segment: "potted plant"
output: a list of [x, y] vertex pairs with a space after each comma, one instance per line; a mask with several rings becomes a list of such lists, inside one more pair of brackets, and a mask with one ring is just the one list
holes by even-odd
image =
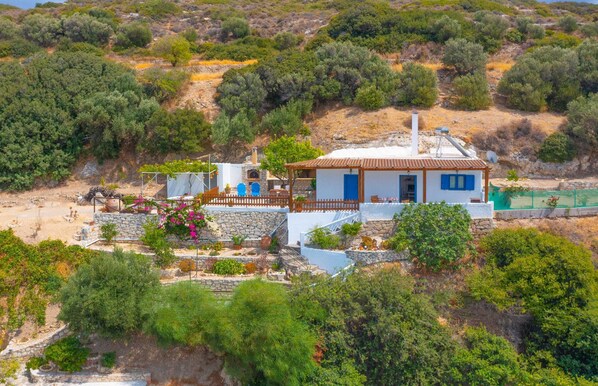
[[260, 241], [260, 248], [263, 250], [267, 250], [269, 249], [272, 242], [272, 238], [271, 237], [267, 235], [263, 235]]
[[245, 240], [248, 237], [244, 235], [234, 235], [232, 236], [233, 248], [235, 250], [239, 250], [242, 248], [242, 244]]
[[295, 204], [295, 211], [298, 212], [302, 212], [302, 206], [305, 201], [306, 201], [306, 197], [304, 196], [298, 196], [294, 198]]
[[230, 184], [227, 183], [224, 190], [226, 194], [230, 194], [231, 192], [231, 188]]

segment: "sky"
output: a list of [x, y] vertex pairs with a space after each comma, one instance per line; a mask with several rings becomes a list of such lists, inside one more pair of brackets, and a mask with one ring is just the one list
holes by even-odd
[[[48, 1], [49, 0], [0, 0], [0, 4], [6, 4], [16, 6], [20, 8], [26, 9], [35, 7], [36, 3], [44, 3]], [[64, 0], [50, 0], [53, 2], [58, 3], [62, 3], [66, 1]]]

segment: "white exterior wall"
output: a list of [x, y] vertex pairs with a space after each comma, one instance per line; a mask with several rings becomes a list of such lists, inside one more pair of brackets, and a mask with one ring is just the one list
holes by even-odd
[[328, 212], [313, 212], [291, 213], [287, 213], [288, 225], [288, 245], [296, 245], [300, 240], [300, 233], [304, 232], [308, 232], [317, 226], [322, 226], [333, 222], [337, 217], [337, 212], [333, 211]]
[[[318, 169], [316, 173], [316, 189], [317, 199], [344, 199], [344, 174], [350, 174], [350, 169]], [[353, 174], [358, 174], [358, 169], [353, 169]]]
[[[389, 203], [362, 203], [360, 206], [361, 221], [364, 222], [375, 220], [389, 220], [393, 219], [394, 215], [401, 213], [407, 204]], [[464, 203], [460, 205], [463, 205], [473, 219], [486, 218], [493, 218], [493, 202], [487, 203]]]
[[237, 185], [243, 181], [242, 176], [242, 164], [218, 163], [214, 165], [216, 165], [218, 169], [217, 183], [220, 190], [222, 191], [226, 186], [226, 184], [230, 184], [231, 188], [235, 188]]
[[399, 198], [399, 176], [404, 175], [416, 175], [416, 198], [417, 202], [423, 202], [423, 172], [393, 171], [365, 171], [364, 200], [366, 202], [371, 202], [371, 196], [375, 195], [386, 198]]
[[[445, 201], [448, 203], [469, 203], [472, 198], [484, 200], [482, 192], [483, 188], [483, 171], [458, 171], [458, 174], [454, 171], [427, 171], [427, 202], [434, 202]], [[441, 174], [450, 174], [473, 175], [475, 176], [475, 190], [441, 190]]]

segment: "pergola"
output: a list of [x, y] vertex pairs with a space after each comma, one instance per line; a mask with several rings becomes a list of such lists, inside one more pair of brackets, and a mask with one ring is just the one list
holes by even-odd
[[285, 165], [289, 174], [289, 208], [293, 208], [293, 188], [294, 182], [293, 173], [297, 170], [330, 169], [357, 169], [358, 173], [358, 202], [361, 203], [365, 202], [364, 177], [366, 171], [404, 171], [408, 172], [421, 171], [423, 175], [423, 203], [427, 202], [427, 171], [483, 171], [485, 187], [484, 190], [484, 201], [488, 203], [489, 175], [490, 167], [483, 161], [476, 158], [383, 158], [328, 158], [322, 157], [315, 159], [287, 164]]

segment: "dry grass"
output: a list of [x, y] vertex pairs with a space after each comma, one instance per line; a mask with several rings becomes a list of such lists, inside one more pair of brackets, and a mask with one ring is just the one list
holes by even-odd
[[223, 77], [223, 73], [193, 73], [191, 76], [191, 81], [195, 82], [213, 80], [220, 79]]
[[[425, 67], [434, 71], [437, 71], [443, 68], [443, 64], [441, 63], [440, 63], [420, 62], [422, 63], [417, 63]], [[403, 67], [404, 66], [400, 63], [395, 63], [397, 64], [392, 64], [391, 67], [394, 71], [398, 72], [402, 71]]]
[[486, 69], [490, 71], [494, 70], [497, 71], [501, 72], [505, 72], [511, 69], [514, 64], [514, 62], [491, 62], [486, 65]]
[[144, 62], [142, 63], [138, 63], [134, 65], [135, 70], [144, 70], [154, 66], [157, 64], [153, 63]]
[[257, 63], [258, 61], [254, 59], [244, 61], [224, 60], [191, 60], [186, 66], [205, 66], [236, 65], [249, 65]]

